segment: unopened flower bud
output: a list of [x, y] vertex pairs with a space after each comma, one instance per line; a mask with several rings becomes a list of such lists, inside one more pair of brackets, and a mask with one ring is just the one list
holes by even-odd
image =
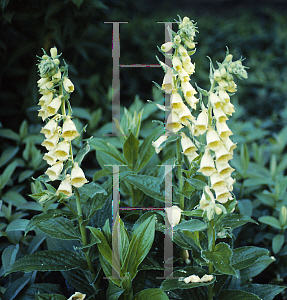
[[70, 79], [66, 77], [64, 77], [63, 81], [63, 85], [66, 92], [71, 93], [74, 91], [74, 86]]
[[54, 47], [50, 49], [51, 57], [54, 58], [57, 56], [57, 49], [58, 48]]
[[163, 44], [162, 43], [161, 49], [163, 52], [167, 52], [172, 49], [173, 45], [173, 42], [167, 42]]
[[168, 221], [171, 226], [175, 226], [176, 225], [180, 222], [181, 214], [182, 210], [177, 206], [174, 205], [174, 206], [167, 208], [166, 207], [167, 218], [168, 216]]
[[181, 39], [179, 35], [177, 35], [174, 37], [174, 41], [176, 44], [180, 44], [181, 43]]

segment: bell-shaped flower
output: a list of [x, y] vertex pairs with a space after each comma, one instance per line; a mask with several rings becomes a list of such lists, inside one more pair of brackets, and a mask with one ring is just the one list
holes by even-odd
[[173, 45], [173, 42], [167, 42], [161, 45], [161, 49], [163, 52], [167, 52], [172, 49]]
[[228, 118], [222, 108], [213, 108], [213, 113], [216, 120], [216, 121], [220, 123], [225, 122], [229, 119]]
[[59, 176], [63, 169], [63, 163], [59, 161], [60, 162], [57, 162], [49, 168], [47, 170], [45, 173], [47, 175], [48, 175], [50, 180], [52, 181], [57, 180]]
[[224, 164], [228, 162], [233, 157], [231, 153], [227, 151], [227, 150], [223, 144], [217, 151], [215, 151], [216, 158], [216, 162], [222, 164]]
[[223, 163], [220, 163], [216, 162], [216, 168], [220, 176], [226, 180], [226, 178], [228, 178], [235, 169], [230, 166], [227, 162], [222, 164]]
[[228, 87], [228, 82], [226, 80], [222, 79], [217, 82], [219, 86], [220, 89], [226, 90]]
[[188, 153], [190, 154], [185, 154], [189, 162], [189, 163], [193, 163], [192, 162], [195, 158], [199, 156], [197, 153], [198, 152], [193, 151], [195, 152]]
[[60, 107], [62, 102], [61, 97], [62, 99], [62, 95], [60, 95], [60, 96], [53, 99], [47, 107], [48, 115], [49, 117], [55, 115], [58, 111]]
[[179, 79], [183, 82], [189, 82], [190, 78], [187, 72], [183, 69], [178, 71]]
[[179, 117], [177, 113], [173, 111], [172, 110], [168, 117], [167, 121], [166, 126], [165, 128], [170, 131], [174, 132], [178, 132], [183, 126], [181, 124], [179, 120]]
[[53, 92], [50, 92], [44, 95], [42, 95], [42, 96], [39, 100], [38, 105], [42, 105], [40, 106], [46, 105], [46, 106], [52, 101], [54, 93], [53, 95]]
[[159, 137], [157, 140], [152, 142], [152, 144], [155, 148], [156, 153], [158, 154], [163, 148], [159, 146], [166, 140], [167, 140], [168, 136], [166, 135], [162, 135], [164, 136]]
[[47, 117], [48, 119], [48, 114], [47, 107], [46, 105], [42, 105], [40, 110], [38, 110], [38, 116], [42, 118], [43, 122]]
[[229, 137], [229, 136], [233, 134], [231, 130], [229, 128], [225, 122], [216, 122], [216, 126], [218, 134], [219, 134], [220, 138], [225, 139]]
[[194, 96], [188, 98], [187, 96], [185, 99], [186, 101], [192, 109], [196, 109], [196, 105], [199, 101], [199, 99]]
[[172, 70], [170, 67], [165, 74], [162, 85], [162, 90], [164, 90], [166, 94], [167, 92], [168, 94], [172, 92], [173, 88], [173, 75]]
[[216, 172], [214, 161], [212, 157], [211, 156], [209, 149], [207, 148], [204, 153], [204, 154], [201, 159], [200, 167], [201, 168], [197, 171], [200, 172], [204, 175], [209, 177], [210, 176], [215, 172]]
[[181, 214], [182, 211], [178, 206], [174, 205], [174, 206], [166, 208], [165, 210], [166, 210], [168, 221], [171, 226], [175, 226], [176, 225], [180, 222]]
[[195, 71], [195, 65], [190, 62], [183, 62], [183, 67], [186, 72], [190, 75], [194, 73]]
[[46, 138], [48, 138], [52, 137], [56, 130], [58, 126], [58, 123], [53, 119], [51, 119], [41, 130], [40, 132], [44, 134]]
[[218, 173], [217, 171], [210, 176], [211, 188], [217, 192], [220, 192], [224, 190], [225, 187], [226, 189], [227, 184], [224, 179]]
[[186, 50], [184, 46], [180, 45], [179, 44], [178, 50], [178, 54], [179, 52], [180, 56], [185, 57], [183, 56], [188, 56], [187, 50]]
[[60, 161], [64, 161], [68, 159], [69, 158], [70, 148], [70, 142], [66, 140], [62, 140], [57, 146], [54, 152], [54, 156]]
[[184, 97], [187, 101], [187, 98], [192, 98], [197, 92], [192, 86], [189, 82], [183, 82], [182, 80], [181, 85], [181, 87], [183, 91], [184, 95]]
[[191, 113], [187, 106], [186, 106], [180, 111], [178, 111], [179, 121], [181, 123], [186, 126], [187, 126], [191, 123], [190, 122], [195, 120], [195, 118]]
[[53, 165], [55, 164], [57, 160], [55, 156], [54, 155], [54, 151], [52, 150], [50, 151], [44, 155], [43, 160], [47, 160], [46, 161], [49, 165]]
[[233, 199], [232, 195], [231, 194], [227, 188], [226, 186], [225, 188], [220, 191], [216, 191], [215, 189], [216, 196], [216, 200], [221, 203], [225, 203], [229, 200]]
[[47, 150], [50, 151], [54, 149], [56, 147], [59, 140], [60, 134], [58, 130], [56, 131], [55, 131], [53, 135], [51, 137], [44, 140], [41, 145], [45, 147], [46, 147]]
[[209, 96], [209, 100], [213, 108], [220, 108], [222, 103], [221, 104], [221, 100], [219, 96], [215, 93], [210, 93]]
[[227, 183], [227, 187], [228, 191], [231, 191], [229, 192], [233, 191], [233, 184], [234, 184], [236, 180], [230, 176], [229, 177], [225, 179], [226, 183]]
[[235, 82], [233, 81], [229, 82], [228, 83], [228, 88], [226, 90], [231, 93], [235, 93], [237, 90], [237, 86]]
[[38, 87], [40, 87], [44, 85], [45, 84], [50, 81], [50, 78], [48, 77], [46, 78], [41, 78], [37, 81]]
[[85, 175], [83, 171], [79, 166], [77, 162], [76, 163], [75, 161], [74, 166], [71, 171], [71, 184], [76, 187], [79, 188], [83, 186], [84, 184], [88, 182], [85, 177]]
[[52, 77], [53, 82], [58, 83], [61, 79], [62, 74], [61, 73], [60, 68], [57, 73], [55, 73]]
[[206, 134], [206, 148], [208, 148], [214, 151], [218, 150], [219, 148], [222, 144], [222, 142], [217, 133], [212, 127], [209, 127]]
[[183, 102], [181, 97], [179, 93], [175, 91], [176, 92], [172, 92], [170, 100], [171, 102], [171, 109], [175, 111], [176, 112], [177, 112], [181, 110], [185, 107], [186, 107], [186, 106]]
[[225, 103], [222, 107], [222, 111], [223, 110], [225, 114], [230, 116], [235, 112], [234, 105], [232, 103], [228, 102], [229, 103]]
[[86, 294], [83, 294], [79, 292], [77, 292], [71, 296], [68, 300], [84, 300], [86, 296]]
[[175, 56], [173, 56], [172, 61], [173, 68], [178, 72], [181, 70], [182, 70], [182, 63], [179, 57]]
[[54, 85], [53, 81], [49, 81], [44, 84], [40, 86], [39, 91], [42, 95], [44, 95], [50, 93], [54, 86]]
[[224, 145], [229, 152], [232, 152], [237, 146], [236, 144], [231, 141], [229, 137], [223, 140]]
[[71, 93], [74, 91], [74, 86], [70, 79], [66, 77], [64, 77], [63, 81], [63, 85], [66, 92]]
[[187, 40], [184, 41], [184, 42], [187, 47], [191, 49], [195, 48], [195, 43]]
[[226, 103], [230, 102], [230, 97], [226, 91], [222, 89], [219, 89], [219, 93], [218, 93], [220, 100], [221, 98], [222, 103]]
[[208, 120], [207, 109], [203, 109], [201, 113], [198, 116], [194, 124], [194, 135], [196, 136], [204, 134], [207, 129], [208, 124]]
[[188, 138], [184, 132], [182, 132], [181, 135], [181, 144], [183, 152], [186, 155], [190, 155], [196, 151], [197, 151], [197, 148], [189, 137]]
[[71, 180], [70, 175], [66, 175], [66, 177], [60, 184], [56, 192], [56, 195], [59, 195], [61, 193], [65, 194], [68, 198], [69, 197], [73, 195], [72, 190]]
[[62, 133], [61, 137], [65, 139], [66, 140], [70, 141], [74, 139], [80, 135], [78, 132], [74, 123], [69, 116], [67, 116], [65, 121], [63, 125], [62, 132]]

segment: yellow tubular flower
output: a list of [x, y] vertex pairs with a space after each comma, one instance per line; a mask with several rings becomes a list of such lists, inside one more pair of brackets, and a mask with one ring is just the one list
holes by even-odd
[[222, 107], [223, 110], [225, 114], [230, 115], [230, 116], [235, 112], [234, 105], [229, 102], [227, 103], [225, 103]]
[[40, 87], [44, 85], [45, 84], [50, 81], [49, 77], [45, 78], [41, 78], [37, 81], [38, 87]]
[[189, 98], [191, 99], [197, 92], [192, 86], [189, 82], [181, 82], [181, 87], [184, 94], [185, 99], [188, 101], [187, 99]]
[[172, 78], [173, 78], [172, 69], [168, 69], [168, 70], [165, 75], [163, 80], [162, 87], [162, 88], [165, 92], [166, 93], [170, 94], [171, 93], [173, 89]]
[[155, 148], [156, 153], [158, 154], [162, 149], [162, 147], [158, 147], [169, 137], [165, 135], [162, 136], [157, 139], [157, 140], [152, 142], [152, 144]]
[[195, 118], [190, 112], [190, 111], [186, 105], [182, 110], [178, 112], [179, 120], [179, 122], [186, 126], [187, 126], [191, 123], [189, 122], [195, 120]]
[[51, 167], [46, 170], [45, 174], [48, 175], [51, 181], [57, 180], [63, 168], [63, 164], [62, 162], [58, 162], [56, 163]]
[[190, 78], [187, 72], [183, 69], [181, 70], [179, 70], [178, 73], [180, 80], [184, 82], [189, 82]]
[[226, 182], [226, 178], [228, 178], [235, 169], [231, 167], [228, 163], [222, 163], [224, 164], [216, 162], [216, 168], [220, 176], [225, 179]]
[[174, 205], [174, 206], [167, 208], [166, 207], [167, 218], [168, 216], [168, 221], [171, 226], [175, 226], [176, 225], [180, 222], [181, 214], [182, 211], [178, 206]]
[[221, 89], [219, 91], [219, 98], [221, 99], [222, 103], [226, 102], [224, 103], [230, 102], [230, 97], [226, 91]]
[[221, 163], [219, 164], [224, 164], [228, 162], [233, 157], [231, 153], [227, 151], [227, 149], [223, 145], [216, 151], [215, 152], [216, 158], [216, 162]]
[[61, 137], [65, 139], [66, 140], [70, 141], [74, 139], [80, 135], [78, 132], [74, 123], [69, 116], [67, 116], [65, 121], [63, 125], [62, 133]]
[[62, 102], [61, 97], [62, 99], [62, 95], [61, 95], [58, 97], [53, 99], [49, 105], [48, 104], [47, 109], [48, 115], [49, 117], [55, 115], [58, 111], [60, 107]]
[[44, 95], [42, 95], [42, 96], [39, 100], [38, 105], [46, 105], [46, 106], [52, 101], [53, 97], [53, 92], [50, 92]]
[[178, 71], [182, 70], [182, 63], [179, 57], [175, 56], [173, 56], [172, 61], [173, 68], [178, 72]]
[[50, 151], [44, 155], [43, 160], [47, 160], [46, 161], [49, 165], [53, 165], [55, 164], [57, 159], [54, 156], [54, 151], [52, 150]]
[[217, 192], [221, 192], [222, 191], [226, 188], [227, 184], [224, 179], [218, 173], [217, 171], [210, 176], [211, 186], [211, 188]]
[[165, 43], [161, 45], [161, 49], [163, 52], [167, 52], [172, 49], [173, 45], [173, 42], [168, 42], [166, 43]]
[[231, 194], [228, 190], [226, 186], [224, 189], [220, 191], [221, 192], [215, 190], [216, 196], [216, 200], [221, 203], [226, 203], [227, 201], [232, 199], [232, 195]]
[[225, 113], [222, 109], [223, 108], [213, 108], [213, 113], [216, 120], [216, 121], [222, 123], [220, 122], [225, 122], [229, 119], [228, 118]]
[[208, 120], [207, 109], [203, 109], [203, 110], [198, 116], [194, 126], [194, 135], [196, 136], [204, 134], [207, 129], [208, 124]]
[[50, 93], [54, 86], [54, 83], [51, 81], [49, 81], [47, 82], [40, 87], [39, 92], [44, 95]]
[[56, 195], [59, 195], [59, 193], [63, 193], [64, 194], [68, 197], [69, 197], [73, 195], [72, 190], [71, 180], [70, 175], [66, 175], [66, 176], [65, 180], [62, 181], [59, 186], [56, 192]]
[[192, 162], [195, 158], [199, 156], [197, 153], [198, 152], [192, 152], [189, 154], [185, 154], [188, 159], [191, 164]]
[[37, 111], [39, 112], [38, 115], [38, 116], [42, 118], [42, 122], [43, 121], [48, 117], [47, 106], [45, 106], [47, 105], [41, 106], [41, 109]]
[[177, 132], [183, 127], [180, 123], [178, 114], [176, 112], [172, 111], [171, 112], [168, 117], [166, 127], [166, 129], [173, 132]]
[[40, 132], [44, 134], [46, 138], [51, 138], [52, 136], [55, 132], [57, 128], [58, 124], [54, 119], [51, 119], [41, 130]]
[[187, 106], [184, 104], [180, 95], [178, 92], [174, 92], [174, 90], [171, 95], [170, 102], [171, 100], [171, 104], [170, 108], [176, 112], [180, 111], [181, 110], [185, 107]]
[[212, 105], [212, 107], [217, 109], [221, 107], [221, 100], [218, 95], [214, 93], [210, 93], [209, 98], [210, 102]]
[[199, 172], [206, 176], [210, 176], [216, 171], [213, 159], [212, 158], [209, 149], [206, 149], [204, 154], [201, 159], [200, 168], [198, 171]]
[[183, 152], [186, 155], [192, 155], [197, 149], [197, 148], [194, 144], [189, 137], [186, 136], [184, 132], [182, 132], [181, 135], [181, 144]]
[[71, 172], [71, 184], [76, 187], [79, 188], [83, 186], [84, 184], [88, 182], [86, 179], [83, 171], [79, 166], [77, 162], [75, 162]]
[[237, 146], [236, 144], [231, 141], [229, 137], [223, 140], [224, 145], [229, 152], [232, 152]]
[[65, 140], [61, 142], [60, 142], [57, 146], [54, 152], [54, 154], [55, 158], [59, 160], [59, 161], [63, 161], [67, 160], [69, 156], [70, 146], [70, 142]]
[[52, 78], [53, 82], [57, 83], [58, 82], [61, 80], [61, 73], [60, 68], [57, 73], [52, 76]]
[[217, 133], [212, 127], [209, 127], [206, 134], [206, 148], [208, 148], [214, 151], [218, 150], [222, 144], [222, 142]]
[[216, 126], [218, 134], [219, 134], [220, 138], [225, 139], [229, 137], [231, 135], [233, 135], [232, 131], [228, 128], [227, 124], [223, 122], [216, 122]]
[[195, 65], [190, 62], [183, 62], [183, 67], [189, 75], [194, 73], [195, 71]]
[[49, 138], [44, 140], [41, 145], [45, 147], [49, 151], [53, 150], [57, 145], [60, 135], [59, 131], [55, 131], [52, 137]]
[[178, 50], [178, 51], [180, 55], [180, 56], [185, 57], [183, 56], [188, 56], [187, 50], [183, 47], [185, 46], [179, 45]]
[[70, 79], [66, 77], [64, 77], [63, 81], [63, 85], [66, 92], [71, 93], [74, 91], [74, 86]]

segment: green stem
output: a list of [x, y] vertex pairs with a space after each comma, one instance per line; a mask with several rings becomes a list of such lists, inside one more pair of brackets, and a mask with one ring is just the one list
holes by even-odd
[[[83, 223], [82, 208], [81, 210], [80, 196], [78, 191], [76, 187], [74, 190], [75, 192], [76, 200], [77, 210], [79, 217], [78, 219], [81, 236], [83, 246], [87, 246], [88, 243], [87, 238], [86, 231], [86, 227]], [[89, 256], [87, 251], [84, 250], [86, 260], [90, 271], [92, 275], [92, 280], [94, 281], [96, 277], [95, 270], [94, 270], [90, 256]], [[98, 289], [97, 285], [93, 286], [97, 289]]]
[[179, 192], [181, 193], [180, 198], [180, 209], [183, 210], [184, 210], [184, 196], [182, 195], [183, 189], [183, 180], [182, 175], [181, 158], [181, 148], [180, 139], [177, 139], [176, 143], [176, 147], [177, 163], [178, 164], [177, 169], [178, 184]]
[[[215, 243], [215, 234], [214, 223], [214, 219], [213, 219], [209, 221], [208, 228], [208, 249], [211, 253], [212, 252], [214, 251]], [[211, 285], [208, 285], [208, 300], [212, 300], [213, 298], [213, 284], [209, 284]], [[208, 271], [210, 275], [213, 273], [213, 264], [214, 263], [210, 262], [208, 264]]]

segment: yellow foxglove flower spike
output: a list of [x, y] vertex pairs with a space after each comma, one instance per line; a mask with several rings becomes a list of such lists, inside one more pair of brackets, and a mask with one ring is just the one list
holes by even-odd
[[83, 186], [84, 184], [88, 182], [86, 179], [83, 171], [79, 166], [77, 162], [75, 162], [71, 172], [71, 184], [76, 187], [79, 188]]
[[223, 190], [219, 191], [216, 191], [215, 189], [216, 196], [216, 200], [221, 203], [225, 203], [229, 200], [233, 199], [233, 198], [231, 194], [228, 190], [226, 186]]
[[53, 181], [58, 179], [58, 177], [62, 171], [63, 167], [63, 163], [62, 162], [59, 162], [55, 163], [52, 167], [48, 168], [46, 172], [44, 173], [49, 176], [50, 180]]
[[73, 195], [72, 190], [71, 180], [70, 175], [66, 175], [66, 177], [60, 184], [56, 192], [56, 195], [59, 195], [59, 193], [63, 193], [64, 194], [68, 197], [72, 196]]
[[66, 140], [70, 141], [74, 139], [80, 135], [78, 132], [74, 123], [69, 116], [67, 116], [65, 121], [63, 125], [62, 133], [61, 137], [65, 139]]
[[228, 178], [235, 169], [231, 167], [228, 163], [222, 163], [224, 164], [216, 162], [216, 168], [220, 176], [225, 179], [226, 182], [226, 178]]

